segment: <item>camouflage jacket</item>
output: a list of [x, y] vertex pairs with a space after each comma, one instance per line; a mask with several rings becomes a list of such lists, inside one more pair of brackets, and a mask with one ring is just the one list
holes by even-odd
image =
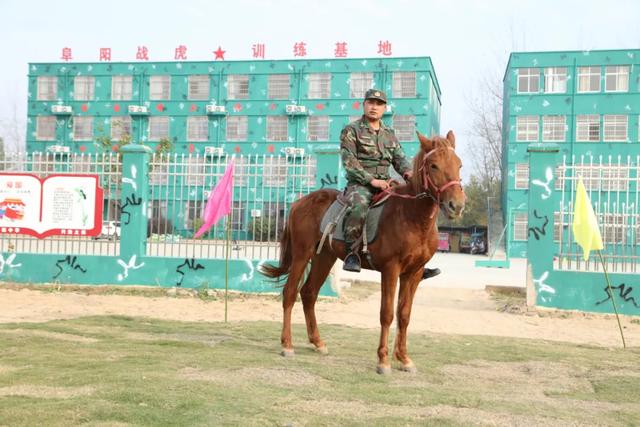
[[389, 179], [388, 165], [393, 165], [394, 169], [401, 175], [410, 170], [411, 166], [407, 160], [404, 152], [396, 137], [393, 129], [381, 123], [380, 129], [377, 134], [369, 126], [369, 122], [363, 117], [345, 126], [341, 134], [341, 159], [346, 172], [347, 182], [367, 185], [373, 179]]

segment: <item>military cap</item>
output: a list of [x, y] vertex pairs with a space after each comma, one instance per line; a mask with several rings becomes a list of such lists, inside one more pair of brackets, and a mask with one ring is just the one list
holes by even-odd
[[376, 99], [381, 101], [385, 103], [387, 103], [387, 98], [386, 94], [382, 91], [377, 89], [369, 89], [365, 94], [365, 100], [370, 99]]

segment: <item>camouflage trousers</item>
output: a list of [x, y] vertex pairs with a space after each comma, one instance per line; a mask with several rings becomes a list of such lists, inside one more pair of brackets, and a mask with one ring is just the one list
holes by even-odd
[[358, 184], [349, 184], [345, 191], [345, 197], [351, 206], [346, 212], [343, 224], [345, 239], [346, 242], [354, 242], [360, 237], [372, 197], [380, 191], [370, 186], [365, 186]]

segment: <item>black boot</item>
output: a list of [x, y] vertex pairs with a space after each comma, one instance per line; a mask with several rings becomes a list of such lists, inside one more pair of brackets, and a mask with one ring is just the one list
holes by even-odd
[[353, 249], [353, 242], [345, 242], [345, 250], [348, 252], [344, 260], [343, 270], [353, 272], [361, 272], [361, 264], [360, 259], [357, 253]]
[[439, 275], [441, 272], [442, 271], [438, 268], [432, 269], [428, 268], [424, 268], [422, 279], [426, 279]]

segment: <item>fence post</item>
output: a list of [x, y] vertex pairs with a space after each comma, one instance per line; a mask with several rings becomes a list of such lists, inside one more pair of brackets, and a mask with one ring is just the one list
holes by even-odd
[[544, 280], [553, 269], [554, 210], [557, 206], [557, 199], [555, 189], [555, 179], [556, 159], [559, 149], [558, 144], [537, 143], [528, 145], [529, 161], [529, 188], [527, 238], [527, 305], [531, 306], [536, 304], [539, 291], [545, 286]]
[[146, 255], [147, 228], [148, 226], [147, 209], [149, 197], [149, 180], [148, 175], [151, 149], [143, 145], [132, 143], [121, 148], [122, 158], [121, 214], [121, 228], [120, 254], [123, 259], [128, 260], [135, 255], [139, 257]]
[[342, 172], [342, 166], [340, 158], [340, 147], [336, 144], [322, 144], [314, 147], [314, 152], [317, 157], [317, 172], [316, 189], [333, 188], [333, 189], [342, 190], [346, 185], [345, 179]]

